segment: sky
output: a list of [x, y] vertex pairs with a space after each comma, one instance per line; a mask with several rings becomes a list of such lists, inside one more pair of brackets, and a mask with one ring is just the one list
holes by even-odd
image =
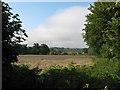
[[88, 8], [90, 4], [93, 4], [93, 2], [9, 2], [9, 6], [13, 9], [10, 11], [14, 13], [14, 14], [18, 13], [19, 15], [20, 20], [21, 18], [23, 28], [25, 29], [27, 34], [28, 34], [28, 38], [27, 39], [23, 44], [27, 44], [30, 46], [34, 44], [35, 43], [43, 44], [43, 43], [48, 45], [50, 47], [56, 47], [75, 48], [83, 48], [88, 47], [85, 43], [83, 38], [82, 35], [83, 31], [82, 30], [84, 27], [85, 22], [86, 18], [84, 17], [91, 11], [88, 11]]

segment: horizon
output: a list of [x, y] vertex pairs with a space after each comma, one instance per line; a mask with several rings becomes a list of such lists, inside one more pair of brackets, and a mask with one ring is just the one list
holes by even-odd
[[20, 44], [27, 44], [30, 46], [34, 44], [35, 43], [39, 43], [39, 44], [43, 43], [46, 44], [51, 47], [56, 47], [75, 48], [84, 48], [88, 47], [84, 41], [82, 34], [83, 33], [85, 33], [81, 30], [85, 27], [84, 26], [86, 18], [85, 16], [89, 13], [88, 8], [90, 4], [93, 4], [93, 2], [54, 2], [9, 2], [9, 4], [12, 9], [11, 11], [15, 14], [18, 13], [20, 17], [19, 17], [22, 22], [22, 25], [28, 35], [28, 36], [27, 40]]

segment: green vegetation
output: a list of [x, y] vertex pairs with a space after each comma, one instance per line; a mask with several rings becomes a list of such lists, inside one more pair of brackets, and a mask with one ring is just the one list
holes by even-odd
[[[25, 65], [21, 65], [17, 66], [18, 65], [12, 65], [13, 69], [13, 71], [3, 73], [4, 77], [3, 78], [3, 87], [6, 88], [56, 88], [62, 90], [63, 90], [66, 88], [81, 89], [87, 87], [85, 88], [92, 89], [97, 89], [101, 90], [106, 86], [107, 86], [109, 90], [115, 90], [120, 89], [119, 87], [120, 83], [120, 68], [118, 67], [120, 63], [120, 60], [113, 60], [109, 61], [108, 59], [98, 58], [93, 58], [94, 60], [94, 65], [92, 66], [82, 66], [82, 67], [78, 65], [76, 67], [72, 61], [67, 67], [57, 65], [53, 65], [48, 68], [49, 69], [44, 70], [38, 69], [40, 68], [29, 69], [29, 67]], [[85, 85], [89, 85], [88, 87]]]
[[89, 49], [87, 48], [67, 48], [61, 47], [63, 48], [57, 47], [50, 47], [52, 48], [49, 47], [45, 44], [38, 45], [40, 44], [38, 43], [34, 43], [34, 45], [32, 46], [27, 46], [27, 44], [23, 45], [21, 45], [17, 46], [16, 51], [21, 55], [26, 55], [30, 54], [37, 55], [81, 55], [84, 54], [82, 55], [89, 54], [83, 49]]
[[[120, 89], [119, 85], [120, 85], [120, 36], [120, 2], [95, 2], [93, 6], [92, 4], [89, 9], [91, 12], [87, 17], [87, 23], [84, 30], [86, 32], [84, 35], [85, 41], [86, 41], [89, 48], [86, 52], [85, 48], [83, 51], [91, 54], [100, 56], [105, 58], [93, 58], [94, 60], [94, 65], [92, 66], [78, 66], [80, 65], [75, 66], [73, 61], [67, 67], [56, 65], [52, 66], [45, 70], [42, 70], [37, 67], [32, 69], [29, 69], [29, 67], [25, 65], [19, 65], [11, 64], [18, 61], [17, 57], [18, 53], [18, 47], [20, 46], [20, 42], [21, 42], [25, 40], [24, 36], [27, 37], [25, 30], [21, 28], [21, 22], [19, 18], [16, 17], [20, 16], [18, 14], [14, 15], [10, 12], [11, 9], [8, 4], [2, 3], [2, 23], [3, 21], [2, 28], [2, 38], [2, 45], [3, 55], [2, 59], [3, 61], [2, 66], [4, 67], [3, 70], [3, 89], [8, 88], [57, 88], [60, 90], [62, 90], [66, 88], [85, 89], [85, 88], [92, 89], [103, 89], [118, 90]], [[34, 44], [34, 49], [32, 49], [35, 53], [33, 54], [47, 54], [50, 52], [48, 47], [46, 46], [48, 45], [42, 44], [40, 47], [39, 44]], [[22, 47], [26, 48], [26, 45]], [[31, 47], [29, 47], [29, 50], [31, 50]], [[63, 52], [63, 55], [67, 53]]]
[[20, 15], [16, 14], [14, 16], [12, 12], [11, 14], [11, 10], [10, 12], [11, 9], [8, 4], [5, 3], [0, 1], [1, 4], [2, 2], [2, 63], [4, 67], [5, 65], [5, 69], [8, 65], [9, 67], [11, 63], [14, 62], [18, 61], [17, 57], [18, 53], [16, 50], [16, 47], [21, 44], [19, 43], [22, 42], [26, 39], [24, 38], [27, 37], [27, 33], [26, 35], [24, 28], [23, 30], [22, 27], [21, 23], [22, 23], [18, 17]]
[[27, 44], [23, 45], [19, 45], [17, 48], [17, 52], [22, 55], [30, 54], [37, 55], [45, 55], [49, 54], [50, 50], [48, 46], [45, 44], [38, 45], [40, 44], [38, 43], [34, 43], [34, 45], [30, 47], [31, 46], [27, 46]]
[[38, 72], [40, 72], [40, 69], [36, 68], [30, 70], [28, 66], [24, 65], [18, 65], [20, 66], [14, 65], [12, 65], [12, 70], [8, 71], [5, 71], [1, 74], [3, 74], [3, 80], [2, 78], [3, 82], [2, 85], [3, 85], [3, 89], [8, 89], [12, 88], [10, 89], [14, 88], [12, 89], [17, 88], [36, 88], [40, 85], [38, 85], [38, 80], [37, 82], [38, 78]]
[[107, 58], [120, 58], [120, 1], [116, 2], [95, 2], [93, 6], [92, 4], [88, 9], [91, 13], [86, 16], [87, 18], [86, 22], [88, 23], [86, 24], [85, 25], [85, 29], [83, 29], [86, 33], [84, 34], [84, 38], [87, 43], [87, 44], [91, 50], [94, 55], [97, 54], [95, 55], [101, 56]]
[[88, 48], [83, 48], [82, 51], [83, 54], [88, 54]]
[[[111, 60], [109, 63], [108, 59], [101, 59], [97, 58], [97, 60], [95, 57], [95, 63], [94, 65], [89, 67], [87, 66], [79, 67], [81, 66], [74, 66], [74, 63], [69, 64], [67, 67], [59, 66], [60, 65], [52, 66], [47, 70], [46, 69], [43, 73], [43, 75], [40, 80], [42, 80], [42, 85], [43, 83], [44, 87], [65, 88], [80, 88], [84, 87], [85, 84], [89, 84], [91, 86], [88, 88], [104, 88], [105, 86], [109, 86], [107, 87], [115, 90], [117, 89], [115, 88], [119, 88], [120, 82], [119, 83], [120, 77], [120, 68], [118, 66], [120, 63], [120, 61], [118, 60]], [[112, 67], [113, 66], [115, 67]]]
[[25, 44], [17, 46], [16, 51], [21, 55], [91, 55], [89, 54], [93, 55], [95, 54], [91, 54], [91, 51], [87, 48], [67, 48], [61, 47], [63, 48], [59, 47], [49, 47], [45, 44], [38, 45], [40, 44], [38, 43], [34, 43], [34, 45], [32, 46], [27, 46], [27, 44]]

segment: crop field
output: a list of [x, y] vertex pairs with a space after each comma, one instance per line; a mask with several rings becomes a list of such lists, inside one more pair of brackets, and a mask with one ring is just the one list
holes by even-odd
[[42, 69], [49, 68], [49, 66], [54, 65], [59, 65], [66, 66], [71, 63], [74, 63], [76, 65], [81, 65], [79, 66], [88, 65], [93, 65], [93, 61], [92, 63], [93, 59], [91, 59], [95, 57], [93, 56], [87, 56], [73, 55], [20, 55], [18, 56], [19, 62], [16, 64], [24, 64], [30, 66], [30, 68], [38, 67]]

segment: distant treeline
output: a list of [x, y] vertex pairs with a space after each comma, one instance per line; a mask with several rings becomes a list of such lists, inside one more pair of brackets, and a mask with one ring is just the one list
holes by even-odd
[[45, 44], [43, 44], [39, 45], [38, 43], [34, 43], [34, 45], [32, 47], [28, 46], [27, 45], [27, 44], [17, 46], [17, 50], [18, 54], [29, 54], [42, 55], [46, 55], [50, 53], [50, 51], [49, 47]]
[[16, 49], [18, 53], [19, 54], [23, 55], [27, 54], [42, 55], [75, 55], [88, 54], [88, 48], [71, 48], [57, 47], [49, 47], [45, 44], [38, 45], [40, 44], [38, 43], [34, 43], [34, 45], [33, 46], [29, 46], [26, 44], [17, 46], [17, 49]]

